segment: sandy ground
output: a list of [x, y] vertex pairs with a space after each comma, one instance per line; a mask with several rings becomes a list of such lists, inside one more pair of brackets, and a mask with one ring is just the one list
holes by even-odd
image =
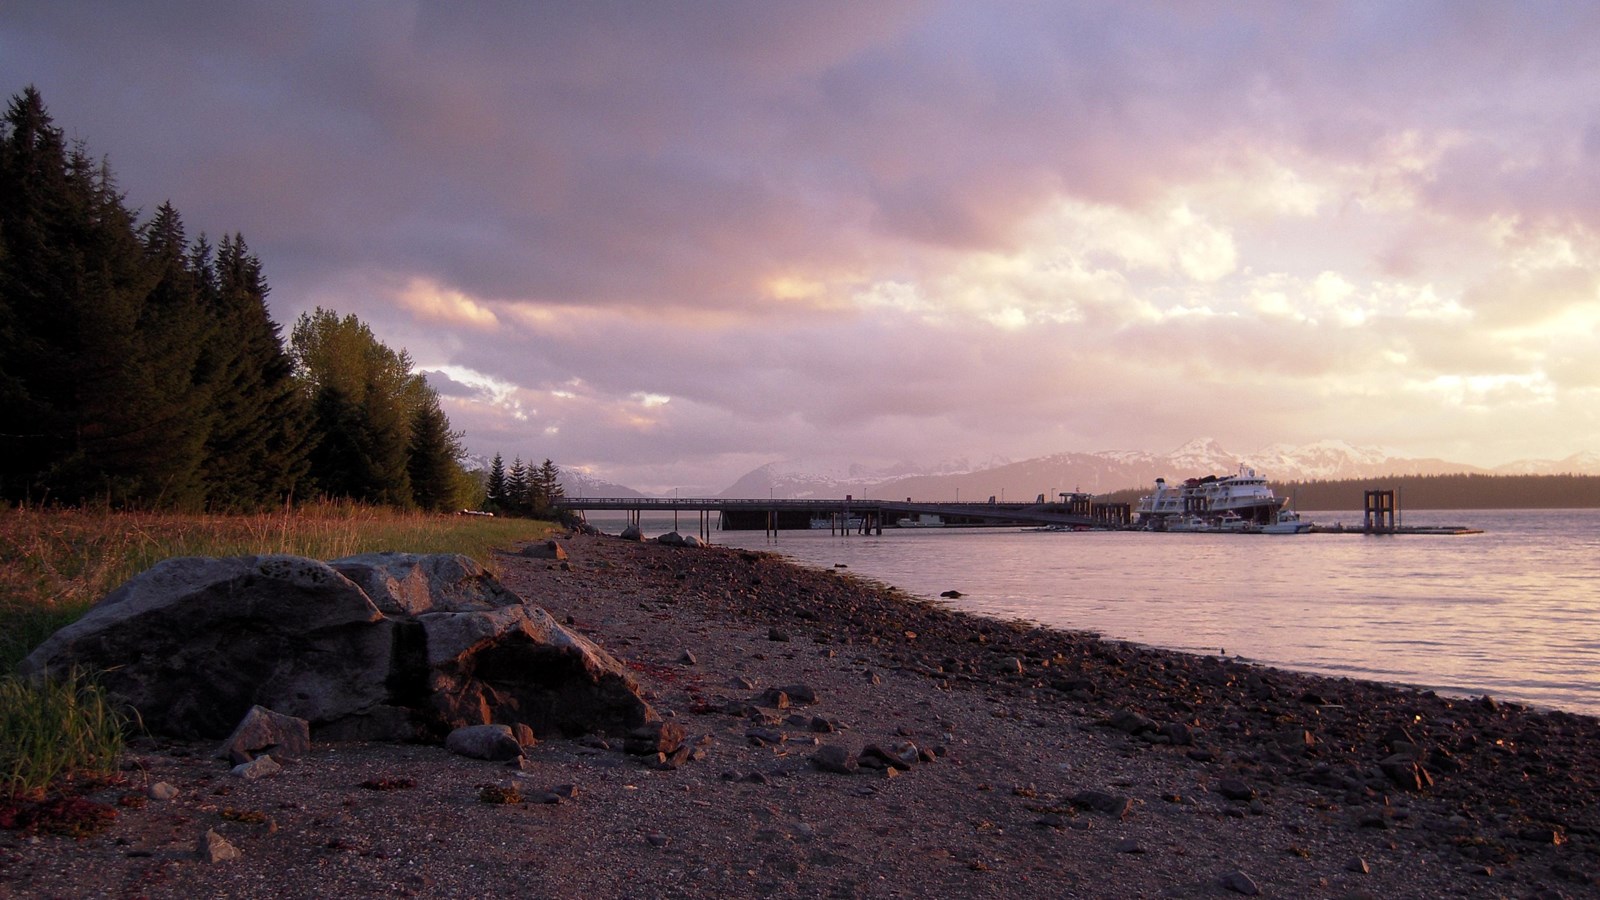
[[[130, 748], [123, 778], [91, 796], [119, 809], [112, 826], [88, 838], [0, 830], [0, 897], [514, 896], [605, 898], [740, 896], [905, 897], [1278, 897], [1600, 896], [1600, 729], [1594, 719], [1266, 670], [1233, 661], [1178, 655], [953, 613], [835, 571], [804, 570], [749, 551], [671, 548], [578, 534], [565, 540], [567, 565], [506, 554], [497, 565], [502, 582], [626, 662], [659, 712], [684, 726], [700, 757], [672, 769], [623, 753], [614, 738], [543, 736], [520, 767], [456, 757], [437, 747], [323, 743], [278, 775], [250, 782], [231, 775], [211, 746], [144, 740]], [[917, 760], [906, 767], [827, 772], [815, 758], [827, 748], [851, 758], [870, 746]], [[209, 831], [238, 853], [215, 862], [201, 848]], [[484, 788], [515, 789], [523, 802], [484, 803]], [[173, 799], [147, 799], [156, 782], [176, 787]]]

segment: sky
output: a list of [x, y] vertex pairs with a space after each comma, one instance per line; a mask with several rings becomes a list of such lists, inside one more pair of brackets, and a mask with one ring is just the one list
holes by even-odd
[[0, 3], [0, 90], [39, 89], [58, 126], [108, 160], [132, 207], [174, 203], [192, 236], [240, 232], [264, 265], [273, 316], [285, 328], [316, 306], [357, 315], [428, 375], [471, 453], [543, 460], [654, 493], [718, 491], [755, 466], [785, 461], [814, 467], [979, 464], [1071, 451], [1168, 450], [1202, 435], [1239, 449], [1330, 440], [1483, 466], [1600, 450], [1600, 5], [1584, 2], [722, 2], [87, 2]]

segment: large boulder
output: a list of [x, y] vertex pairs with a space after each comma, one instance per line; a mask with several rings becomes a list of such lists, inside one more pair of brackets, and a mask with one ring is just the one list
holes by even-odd
[[619, 734], [657, 718], [624, 666], [600, 648], [561, 627], [547, 612], [525, 603], [466, 556], [386, 553], [343, 558], [329, 564], [288, 556], [171, 559], [137, 576], [35, 650], [22, 665], [23, 674], [62, 673], [75, 666], [103, 672], [103, 684], [136, 709], [143, 724], [152, 731], [182, 737], [223, 737], [255, 705], [307, 720], [318, 739], [394, 740], [441, 736], [458, 727], [487, 724], [528, 725], [535, 733], [596, 731]]
[[274, 555], [225, 558], [178, 557], [158, 564], [112, 592], [74, 623], [54, 634], [21, 663], [21, 674], [63, 674], [74, 666], [99, 672], [102, 685], [137, 709], [140, 723], [151, 732], [203, 738], [224, 738], [256, 704], [318, 724], [385, 703], [392, 659], [393, 625], [358, 587], [324, 563], [299, 557]]
[[390, 616], [413, 616], [436, 611], [455, 612], [484, 611], [523, 604], [522, 598], [505, 588], [474, 560], [460, 554], [419, 554], [384, 552], [343, 557], [329, 562], [329, 566], [359, 586], [383, 614]]

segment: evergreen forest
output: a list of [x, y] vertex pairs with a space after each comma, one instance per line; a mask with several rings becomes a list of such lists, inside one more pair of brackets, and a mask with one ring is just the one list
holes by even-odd
[[359, 319], [320, 308], [300, 317], [287, 344], [267, 308], [268, 285], [260, 261], [237, 232], [212, 243], [204, 234], [190, 238], [176, 208], [164, 203], [144, 222], [127, 206], [107, 161], [92, 158], [80, 142], [68, 143], [49, 115], [38, 91], [31, 86], [11, 99], [0, 127], [0, 495], [9, 503], [229, 512], [252, 510], [323, 497], [433, 511], [478, 504], [482, 488], [462, 466], [461, 434], [453, 431], [436, 394], [403, 351], [388, 349]]

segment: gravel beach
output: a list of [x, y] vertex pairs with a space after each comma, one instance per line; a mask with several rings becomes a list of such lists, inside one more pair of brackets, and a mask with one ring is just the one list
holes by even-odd
[[684, 728], [694, 752], [686, 762], [627, 755], [616, 738], [543, 736], [518, 766], [473, 760], [425, 745], [321, 744], [276, 775], [251, 781], [231, 775], [212, 745], [135, 740], [120, 779], [89, 796], [117, 810], [110, 826], [86, 838], [0, 830], [0, 898], [345, 896], [629, 898], [733, 896], [878, 897], [1600, 897], [1600, 725], [1594, 718], [1263, 668], [1229, 659], [1178, 654], [954, 612], [836, 570], [803, 569], [764, 553], [718, 548], [679, 548], [578, 533], [563, 539], [564, 563], [504, 553], [495, 564], [502, 583], [625, 661], [660, 714]]

